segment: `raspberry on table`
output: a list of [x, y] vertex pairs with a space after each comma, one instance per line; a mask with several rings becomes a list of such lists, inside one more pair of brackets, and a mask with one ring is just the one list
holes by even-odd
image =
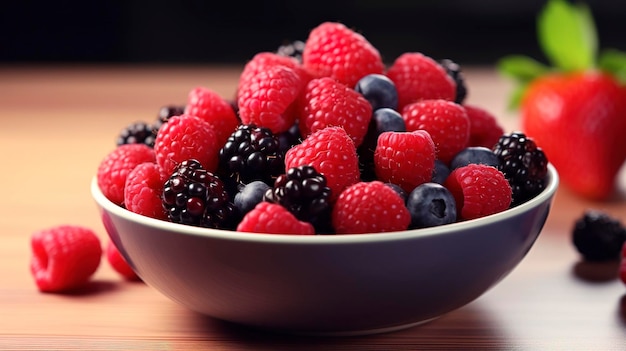
[[396, 184], [402, 188], [405, 192], [409, 193], [417, 186], [431, 180], [434, 168], [436, 154], [435, 145], [428, 132], [422, 130], [418, 130], [413, 132], [384, 132], [379, 137], [374, 155], [375, 173], [380, 181]]
[[219, 171], [223, 178], [221, 179], [230, 179], [237, 183], [248, 183], [255, 180], [260, 180], [265, 182], [269, 185], [274, 184], [274, 179], [284, 172], [284, 159], [280, 149], [279, 140], [268, 128], [258, 127], [253, 124], [242, 124], [229, 136], [226, 142], [219, 152], [220, 164]]
[[122, 255], [113, 242], [114, 241], [109, 240], [106, 247], [105, 252], [106, 258], [110, 266], [125, 279], [131, 281], [140, 281], [141, 279], [131, 267]]
[[463, 107], [451, 101], [438, 99], [434, 100], [424, 100], [407, 105], [402, 111], [402, 115], [405, 121], [407, 131], [424, 130], [428, 131], [434, 142], [437, 149], [437, 158], [448, 164], [457, 153], [467, 146], [470, 134], [470, 121]]
[[421, 53], [415, 52], [407, 52], [398, 57], [387, 71], [386, 74], [395, 84], [398, 94], [398, 110], [401, 111], [407, 105], [414, 102], [422, 100], [441, 99], [454, 101], [456, 96], [456, 84], [441, 65], [431, 58]]
[[361, 144], [367, 132], [372, 115], [372, 106], [362, 95], [331, 78], [321, 78], [311, 80], [304, 89], [298, 106], [299, 126], [302, 137], [305, 138], [312, 133], [330, 126], [341, 126], [352, 139], [357, 147]]
[[198, 117], [206, 121], [212, 125], [220, 146], [224, 144], [231, 133], [233, 133], [239, 124], [239, 120], [234, 110], [229, 102], [221, 97], [217, 92], [205, 87], [200, 86], [193, 89], [189, 92], [186, 108], [184, 113], [190, 115]]
[[260, 127], [265, 127], [277, 134], [285, 131], [292, 127], [296, 120], [295, 103], [304, 85], [302, 78], [292, 69], [282, 65], [274, 65], [257, 73], [245, 80], [241, 80], [241, 85], [238, 91], [238, 97], [239, 115], [243, 124], [254, 124]]
[[156, 163], [148, 162], [137, 165], [128, 175], [124, 190], [124, 205], [129, 211], [149, 217], [164, 220], [168, 218], [162, 205], [161, 196], [165, 180], [161, 171]]
[[147, 162], [155, 162], [155, 150], [144, 144], [125, 144], [116, 148], [105, 156], [99, 164], [96, 177], [98, 185], [104, 196], [112, 202], [120, 206], [124, 206], [124, 190], [127, 176], [137, 165]]
[[384, 70], [384, 65], [379, 52], [364, 36], [340, 23], [334, 22], [325, 22], [312, 29], [305, 43], [302, 60], [304, 68], [317, 78], [328, 77], [333, 79], [348, 87], [353, 88], [360, 79], [369, 74], [382, 74]]
[[316, 170], [326, 178], [327, 184], [331, 191], [331, 202], [333, 202], [346, 187], [360, 181], [360, 174], [358, 156], [354, 143], [350, 137], [342, 127], [326, 127], [308, 136], [302, 143], [295, 146], [288, 150], [285, 156], [285, 170], [305, 165], [313, 166]]
[[303, 221], [299, 221], [292, 213], [280, 205], [273, 203], [263, 201], [258, 204], [251, 211], [246, 214], [238, 225], [236, 230], [240, 232], [265, 233], [272, 234], [312, 235], [315, 234], [314, 227], [309, 223]]
[[504, 133], [504, 129], [498, 122], [495, 116], [485, 109], [474, 105], [465, 104], [463, 106], [468, 116], [470, 123], [470, 136], [468, 146], [479, 146], [491, 148], [497, 143], [499, 139]]
[[222, 181], [215, 175], [202, 167], [199, 161], [191, 159], [182, 162], [177, 166], [164, 185], [162, 196], [163, 205], [171, 222], [197, 226], [221, 229], [233, 229], [236, 221], [237, 215], [234, 205], [230, 202], [230, 198]]
[[212, 125], [199, 117], [184, 114], [170, 118], [168, 122], [161, 127], [156, 137], [154, 150], [156, 154], [156, 161], [159, 166], [165, 175], [169, 176], [180, 163], [189, 159], [195, 159], [199, 161], [206, 170], [212, 172], [216, 171], [219, 161], [219, 151], [221, 147], [217, 140], [216, 134]]
[[626, 241], [626, 229], [622, 223], [617, 219], [604, 212], [597, 210], [587, 210], [581, 217], [577, 219], [572, 230], [572, 241], [578, 252], [588, 261], [604, 261], [620, 259], [623, 245]]
[[75, 225], [59, 225], [34, 232], [31, 237], [31, 245], [32, 255], [30, 263], [30, 269], [39, 290], [43, 292], [65, 292], [82, 287], [89, 281], [99, 266], [102, 254], [102, 248], [97, 234], [91, 229]]
[[330, 214], [331, 205], [330, 200], [331, 190], [327, 185], [326, 178], [311, 166], [307, 165], [291, 168], [276, 179], [274, 186], [265, 193], [264, 200], [270, 202], [279, 204], [284, 207], [296, 216], [299, 220], [308, 222], [314, 225], [317, 233], [329, 232]]
[[345, 189], [339, 196], [332, 210], [332, 224], [337, 234], [379, 233], [406, 230], [410, 224], [411, 218], [410, 214], [404, 203], [404, 199], [393, 189], [380, 181], [358, 182]]
[[500, 166], [497, 168], [504, 173], [512, 188], [513, 194], [513, 205], [515, 206], [527, 201], [537, 195], [545, 188], [546, 182], [548, 159], [542, 149], [536, 145], [534, 141], [521, 132], [516, 132], [508, 134], [502, 135], [497, 144], [493, 146], [493, 150], [500, 160]]
[[451, 192], [455, 199], [457, 210], [457, 216], [462, 220], [469, 220], [497, 213], [505, 210], [509, 208], [512, 200], [512, 193], [511, 188], [503, 173], [494, 167], [482, 164], [469, 164], [469, 165], [455, 169], [450, 174], [443, 185]]

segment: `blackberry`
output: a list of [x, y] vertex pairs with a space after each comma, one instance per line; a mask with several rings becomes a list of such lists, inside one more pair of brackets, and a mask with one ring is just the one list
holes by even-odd
[[247, 125], [239, 125], [237, 129], [231, 134], [219, 153], [220, 163], [220, 171], [225, 177], [238, 183], [248, 183], [255, 180], [260, 180], [272, 185], [276, 177], [284, 172], [284, 160], [277, 137], [268, 128], [262, 127], [258, 127], [252, 123]]
[[494, 145], [493, 150], [500, 161], [498, 168], [505, 176], [512, 188], [512, 206], [518, 205], [530, 199], [542, 191], [545, 187], [548, 161], [546, 156], [542, 149], [538, 147], [534, 141], [523, 133], [519, 132], [515, 132], [510, 134], [501, 136], [498, 142]]
[[296, 59], [300, 62], [302, 62], [302, 56], [305, 46], [305, 42], [298, 40], [290, 42], [286, 42], [278, 48], [276, 53], [279, 55], [284, 56], [292, 57]]
[[167, 105], [160, 108], [155, 121], [152, 127], [153, 134], [156, 135], [160, 127], [165, 123], [172, 117], [184, 114], [185, 109], [185, 105]]
[[144, 122], [136, 122], [131, 124], [122, 130], [118, 136], [116, 143], [118, 146], [126, 144], [138, 144], [142, 143], [154, 148], [155, 136], [152, 131], [152, 126]]
[[467, 88], [465, 83], [465, 79], [461, 69], [460, 65], [449, 59], [444, 59], [439, 62], [441, 66], [445, 69], [448, 75], [453, 79], [456, 84], [456, 95], [455, 102], [459, 104], [463, 103], [467, 95]]
[[620, 258], [622, 246], [626, 240], [626, 228], [616, 219], [603, 212], [595, 210], [588, 210], [575, 223], [572, 233], [573, 243], [578, 251], [587, 261], [600, 261], [615, 260]]
[[316, 171], [314, 167], [307, 165], [290, 168], [286, 173], [279, 176], [276, 180], [273, 188], [267, 190], [264, 197], [265, 201], [279, 204], [286, 208], [299, 220], [311, 223], [316, 229], [316, 233], [329, 232], [330, 220], [330, 200], [331, 190], [327, 185], [326, 179], [323, 175]]
[[217, 176], [202, 168], [201, 164], [196, 160], [191, 159], [180, 163], [164, 185], [162, 196], [162, 202], [170, 220], [177, 223], [205, 227], [223, 229], [234, 229], [236, 222], [236, 211], [226, 191], [223, 183]]

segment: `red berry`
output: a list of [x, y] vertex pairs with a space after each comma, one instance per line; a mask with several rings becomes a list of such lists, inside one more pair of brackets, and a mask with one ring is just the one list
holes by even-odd
[[467, 146], [470, 134], [470, 122], [466, 112], [462, 106], [450, 101], [438, 99], [439, 100], [424, 100], [407, 105], [402, 111], [402, 116], [405, 121], [407, 131], [424, 130], [428, 131], [437, 149], [437, 158], [445, 163], [449, 163], [455, 155]]
[[435, 157], [436, 155], [434, 143], [428, 132], [422, 130], [418, 130], [413, 132], [384, 132], [378, 138], [377, 144], [374, 155], [375, 172], [379, 180], [395, 184], [401, 187], [405, 192], [409, 193], [416, 187], [421, 184], [431, 180], [435, 164]]
[[219, 160], [219, 150], [221, 147], [216, 138], [216, 134], [212, 125], [198, 117], [184, 114], [183, 115], [171, 117], [159, 130], [155, 142], [154, 150], [156, 154], [156, 161], [165, 176], [169, 176], [174, 170], [178, 164], [188, 159], [195, 159], [199, 161], [206, 170], [214, 172], [217, 168]]
[[332, 220], [336, 233], [342, 234], [376, 233], [407, 230], [411, 220], [410, 214], [404, 203], [403, 199], [394, 189], [380, 181], [360, 182], [352, 185], [344, 190], [337, 199], [332, 212]]
[[213, 127], [219, 144], [223, 145], [232, 132], [235, 130], [239, 123], [239, 121], [230, 103], [224, 99], [216, 92], [210, 89], [203, 87], [196, 87], [189, 92], [185, 113], [191, 115], [198, 117], [210, 123]]
[[106, 256], [107, 260], [112, 268], [123, 277], [127, 280], [134, 281], [141, 280], [135, 272], [121, 254], [113, 242], [109, 241], [106, 248]]
[[284, 66], [293, 70], [299, 75], [303, 83], [308, 82], [311, 78], [308, 72], [303, 68], [298, 60], [292, 57], [283, 56], [273, 52], [259, 52], [251, 60], [247, 62], [240, 76], [237, 91], [237, 97], [242, 87], [248, 85], [248, 81], [259, 73], [268, 69], [274, 66]]
[[102, 250], [98, 236], [90, 229], [84, 227], [72, 225], [62, 225], [41, 230], [32, 234], [31, 241], [32, 257], [30, 263], [30, 269], [39, 290], [45, 292], [63, 292], [78, 288], [86, 284], [98, 268], [102, 254]]
[[398, 94], [398, 110], [401, 111], [403, 107], [413, 102], [428, 99], [442, 99], [454, 101], [456, 96], [456, 84], [441, 65], [431, 58], [420, 53], [413, 52], [403, 54], [396, 59], [393, 64], [388, 70], [386, 74], [395, 84]]
[[104, 157], [100, 163], [97, 172], [97, 179], [98, 185], [106, 198], [118, 205], [123, 205], [124, 201], [124, 188], [128, 174], [139, 164], [146, 162], [155, 162], [155, 153], [153, 149], [144, 144], [125, 144], [118, 147]]
[[379, 52], [365, 37], [340, 23], [330, 22], [325, 22], [313, 29], [306, 41], [302, 58], [304, 68], [317, 78], [330, 77], [351, 88], [355, 86], [359, 79], [369, 74], [383, 74], [384, 66]]
[[356, 148], [352, 140], [343, 128], [339, 127], [327, 127], [312, 134], [301, 143], [288, 150], [285, 156], [285, 170], [292, 168], [307, 165], [311, 165], [320, 173], [326, 177], [328, 186], [331, 190], [331, 201], [337, 198], [343, 189], [361, 180]]
[[457, 213], [460, 218], [466, 220], [477, 218], [500, 212], [509, 208], [512, 200], [512, 193], [511, 188], [503, 173], [498, 170], [494, 167], [481, 164], [470, 164], [453, 170], [443, 185], [449, 189], [455, 199], [457, 208]]
[[483, 146], [491, 149], [498, 141], [500, 137], [504, 134], [504, 130], [497, 120], [495, 116], [483, 108], [477, 106], [464, 104], [463, 107], [466, 112], [470, 122], [470, 135], [468, 143], [468, 146]]
[[314, 226], [307, 222], [299, 221], [292, 213], [280, 205], [263, 201], [258, 204], [251, 211], [246, 214], [237, 227], [237, 231], [244, 232], [280, 234], [310, 235], [315, 234]]
[[167, 215], [163, 207], [161, 197], [165, 180], [161, 171], [155, 163], [144, 163], [135, 167], [127, 176], [124, 194], [124, 203], [126, 208], [131, 211], [142, 215], [158, 219], [167, 219]]
[[303, 87], [303, 81], [295, 71], [285, 66], [277, 65], [259, 72], [248, 79], [238, 92], [238, 99], [239, 113], [243, 124], [254, 124], [260, 127], [266, 127], [276, 134], [286, 131], [295, 124], [296, 116], [293, 105]]
[[626, 242], [625, 242], [622, 247], [621, 254], [621, 260], [619, 268], [619, 276], [621, 281], [625, 284], [626, 284]]
[[372, 113], [372, 108], [370, 104], [361, 94], [330, 78], [312, 79], [302, 93], [298, 112], [300, 132], [303, 137], [329, 126], [341, 126], [350, 136], [357, 147], [361, 144], [367, 132]]

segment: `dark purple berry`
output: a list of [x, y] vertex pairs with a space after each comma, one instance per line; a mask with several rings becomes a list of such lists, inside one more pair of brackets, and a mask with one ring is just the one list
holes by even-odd
[[572, 233], [573, 239], [573, 243], [578, 251], [588, 261], [606, 261], [619, 259], [622, 247], [626, 239], [626, 229], [618, 220], [603, 212], [596, 210], [589, 210], [584, 213], [583, 216], [576, 221]]
[[244, 216], [248, 212], [254, 208], [259, 202], [263, 201], [264, 195], [267, 190], [271, 188], [269, 185], [264, 182], [260, 181], [254, 181], [247, 184], [240, 186], [240, 190], [236, 194], [234, 198], [234, 204], [237, 209], [240, 216]]
[[436, 183], [423, 183], [415, 188], [409, 195], [406, 201], [406, 205], [411, 215], [411, 223], [409, 228], [413, 229], [437, 226], [455, 222], [457, 218], [457, 212], [455, 199], [448, 189], [441, 185]]
[[478, 147], [468, 147], [460, 151], [452, 160], [450, 164], [450, 168], [451, 170], [471, 164], [483, 164], [495, 167], [497, 168], [500, 164], [500, 160], [491, 149], [484, 147], [476, 146]]
[[436, 159], [434, 169], [433, 168], [432, 182], [440, 184], [444, 184], [450, 173], [451, 172], [449, 167], [443, 161]]
[[128, 144], [145, 144], [151, 147], [154, 147], [155, 137], [152, 131], [152, 126], [144, 122], [136, 122], [131, 124], [122, 130], [119, 135], [116, 142], [117, 146]]
[[456, 85], [456, 95], [455, 102], [459, 104], [463, 103], [467, 95], [467, 88], [465, 83], [465, 79], [460, 66], [456, 63], [449, 59], [444, 59], [439, 62], [441, 66], [445, 69], [447, 73], [454, 81]]
[[387, 76], [380, 74], [369, 74], [360, 79], [357, 83], [354, 89], [361, 94], [364, 98], [370, 102], [373, 111], [374, 111], [380, 108], [386, 108], [397, 109], [398, 105], [398, 94], [394, 83]]

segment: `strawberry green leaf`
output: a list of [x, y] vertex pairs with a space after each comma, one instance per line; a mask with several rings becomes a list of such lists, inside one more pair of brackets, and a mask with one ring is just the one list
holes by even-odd
[[621, 83], [626, 84], [626, 53], [618, 50], [612, 49], [607, 49], [600, 54], [598, 63], [598, 67], [603, 70], [608, 72], [614, 75]]
[[502, 74], [510, 77], [519, 82], [528, 82], [544, 74], [549, 71], [548, 67], [534, 59], [523, 55], [510, 55], [503, 58], [497, 62], [497, 69]]
[[538, 16], [537, 29], [539, 43], [545, 54], [553, 65], [563, 70], [584, 70], [594, 67], [598, 45], [595, 24], [590, 10], [584, 4], [572, 5], [564, 0], [550, 0]]
[[521, 104], [522, 99], [527, 89], [529, 83], [525, 82], [516, 86], [513, 91], [509, 98], [507, 109], [511, 110], [515, 110], [519, 108]]

